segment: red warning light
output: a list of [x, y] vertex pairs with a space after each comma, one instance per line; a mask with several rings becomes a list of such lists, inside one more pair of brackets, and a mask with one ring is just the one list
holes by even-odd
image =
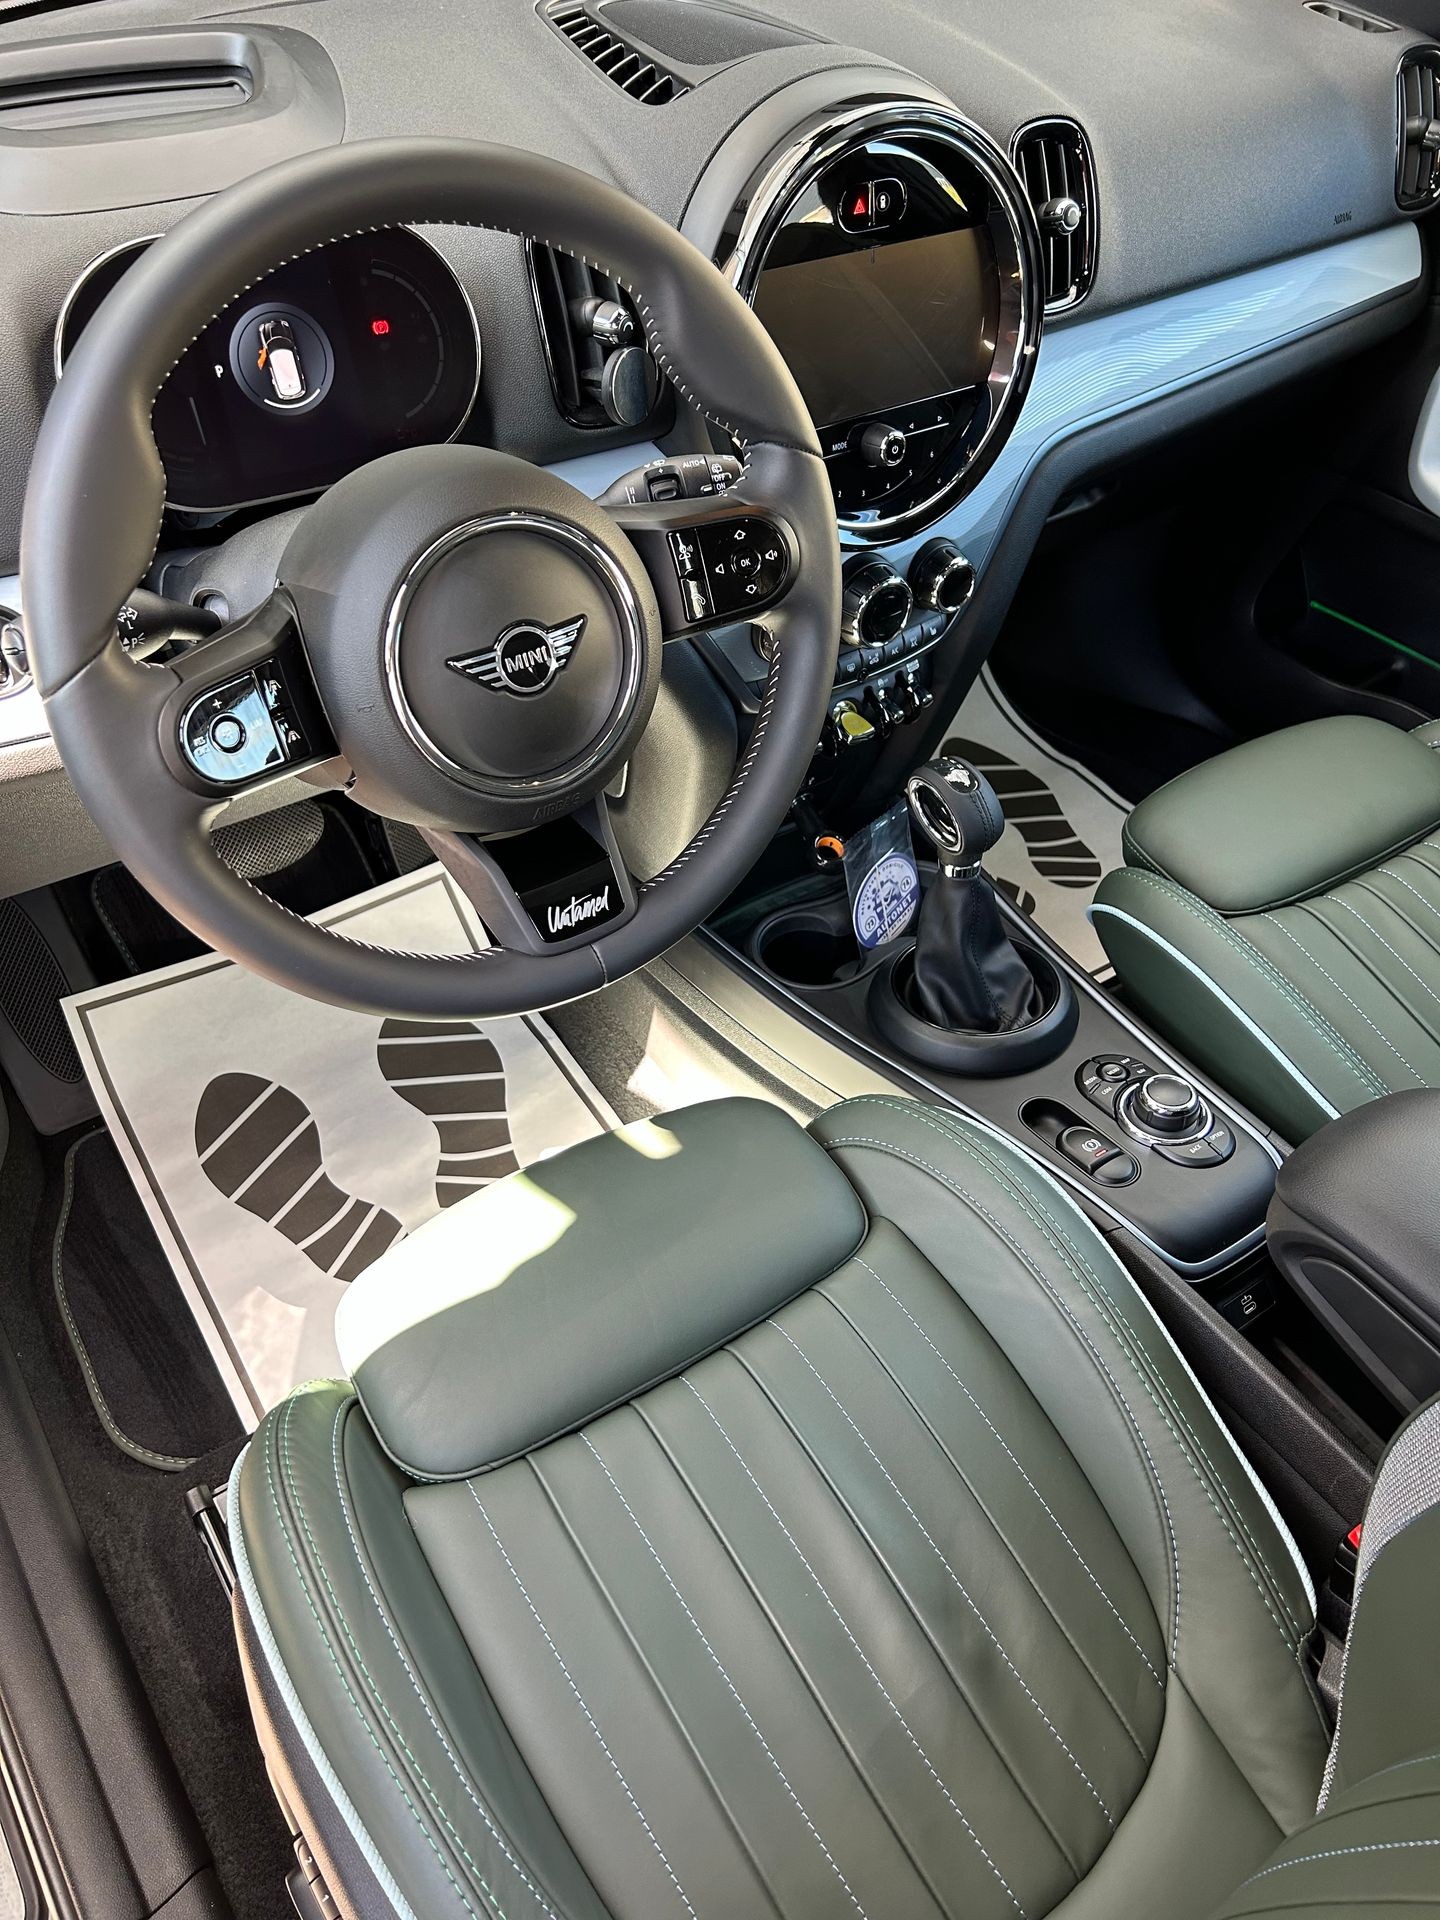
[[375, 337], [384, 337], [389, 335], [391, 328], [389, 320], [383, 317], [374, 317], [370, 323], [370, 330]]
[[866, 192], [862, 191], [856, 195], [851, 208], [852, 219], [865, 219], [868, 214], [868, 198]]

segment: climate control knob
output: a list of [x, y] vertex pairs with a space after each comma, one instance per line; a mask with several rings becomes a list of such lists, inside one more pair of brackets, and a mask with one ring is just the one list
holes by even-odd
[[842, 645], [869, 647], [884, 646], [898, 636], [908, 623], [913, 607], [912, 589], [886, 558], [875, 555], [854, 557], [845, 568], [842, 607]]
[[909, 579], [915, 601], [922, 608], [954, 614], [962, 610], [973, 594], [976, 578], [974, 566], [954, 542], [944, 537], [928, 541], [914, 556], [909, 569]]
[[881, 422], [876, 422], [866, 427], [860, 438], [860, 453], [869, 466], [890, 470], [898, 469], [904, 461], [907, 443], [905, 434], [899, 429]]

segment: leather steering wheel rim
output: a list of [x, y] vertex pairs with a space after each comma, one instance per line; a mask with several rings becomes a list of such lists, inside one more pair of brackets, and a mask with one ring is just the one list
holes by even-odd
[[[210, 946], [284, 986], [339, 1005], [419, 1017], [493, 1016], [540, 1010], [583, 995], [644, 965], [701, 923], [762, 853], [802, 782], [828, 707], [838, 635], [841, 578], [832, 500], [814, 429], [788, 368], [752, 311], [689, 241], [622, 193], [569, 166], [511, 148], [455, 139], [361, 141], [288, 162], [229, 188], [181, 220], [129, 270], [77, 344], [47, 412], [32, 465], [22, 529], [22, 590], [34, 673], [58, 749], [77, 790], [118, 856], [169, 911]], [[209, 322], [250, 286], [287, 261], [353, 233], [407, 225], [483, 225], [587, 259], [630, 291], [656, 361], [685, 399], [735, 440], [743, 474], [725, 500], [779, 516], [798, 555], [785, 599], [765, 616], [775, 644], [758, 721], [728, 790], [695, 838], [662, 873], [640, 884], [634, 914], [591, 940], [554, 953], [495, 948], [477, 956], [416, 955], [372, 948], [293, 915], [226, 868], [210, 847], [206, 826], [218, 808], [175, 778], [172, 731], [177, 672], [128, 660], [117, 638], [117, 613], [154, 558], [163, 518], [164, 478], [150, 412], [168, 373]], [[344, 751], [345, 715], [328, 716]]]

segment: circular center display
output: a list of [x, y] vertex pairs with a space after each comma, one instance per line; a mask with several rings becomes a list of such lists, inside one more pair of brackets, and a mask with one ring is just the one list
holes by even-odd
[[405, 577], [392, 606], [386, 634], [386, 673], [391, 699], [404, 728], [425, 755], [455, 777], [484, 788], [559, 786], [580, 777], [606, 750], [628, 715], [642, 676], [641, 628], [630, 585], [609, 555], [578, 528], [534, 514], [498, 514], [454, 528], [420, 556]]

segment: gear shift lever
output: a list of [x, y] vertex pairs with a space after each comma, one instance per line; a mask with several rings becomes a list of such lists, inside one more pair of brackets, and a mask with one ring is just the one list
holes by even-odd
[[925, 897], [918, 925], [909, 995], [914, 1012], [943, 1031], [1004, 1034], [1039, 1019], [1046, 1010], [1046, 992], [1003, 928], [994, 890], [982, 871], [983, 858], [1004, 831], [1004, 816], [993, 788], [980, 772], [964, 760], [952, 757], [925, 764], [910, 777], [905, 792], [916, 825], [935, 847], [941, 871]]

